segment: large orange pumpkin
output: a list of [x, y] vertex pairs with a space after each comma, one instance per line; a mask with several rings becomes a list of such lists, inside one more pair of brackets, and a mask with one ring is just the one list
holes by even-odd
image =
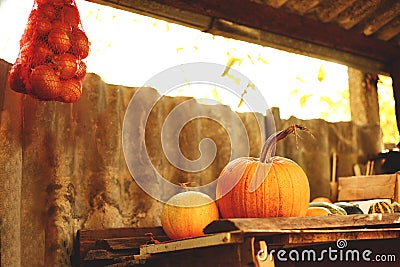
[[286, 129], [278, 132], [270, 136], [263, 146], [260, 158], [245, 157], [234, 160], [227, 164], [219, 176], [216, 190], [217, 204], [222, 218], [277, 217], [305, 216], [307, 211], [310, 199], [310, 191], [308, 179], [302, 168], [296, 163], [289, 159], [272, 155], [275, 143], [292, 133], [296, 134], [296, 129], [305, 130], [307, 129], [298, 125], [293, 125]]
[[169, 238], [174, 239], [180, 239], [194, 237], [204, 235], [203, 230], [208, 224], [215, 220], [219, 219], [219, 214], [217, 206], [213, 199], [207, 195], [203, 193], [195, 191], [185, 191], [172, 196], [167, 202], [163, 208], [161, 219], [162, 228]]

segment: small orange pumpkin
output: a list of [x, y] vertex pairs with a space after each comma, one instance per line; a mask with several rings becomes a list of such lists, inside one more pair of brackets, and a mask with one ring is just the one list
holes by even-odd
[[272, 157], [275, 143], [283, 139], [292, 133], [296, 135], [296, 129], [307, 130], [306, 128], [298, 125], [293, 125], [286, 129], [273, 134], [268, 138], [263, 147], [260, 158], [246, 157], [239, 158], [228, 163], [222, 171], [218, 179], [216, 190], [217, 204], [222, 218], [277, 217], [303, 216], [306, 214], [310, 198], [310, 189], [308, 179], [302, 168], [296, 163], [289, 159], [277, 156]]
[[219, 214], [217, 206], [213, 199], [204, 193], [193, 191], [186, 191], [177, 194], [171, 197], [164, 206], [161, 217], [161, 224], [164, 231], [170, 239], [180, 239], [200, 236], [204, 235], [203, 230], [208, 224], [215, 220], [219, 219]]

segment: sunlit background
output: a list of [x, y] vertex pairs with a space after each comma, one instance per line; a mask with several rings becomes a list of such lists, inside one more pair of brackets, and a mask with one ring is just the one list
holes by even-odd
[[[152, 77], [162, 71], [180, 64], [194, 62], [209, 62], [227, 65], [247, 76], [262, 93], [270, 107], [279, 107], [281, 117], [285, 119], [294, 116], [303, 119], [319, 118], [332, 122], [351, 120], [350, 111], [347, 66], [294, 54], [279, 50], [210, 34], [168, 22], [80, 0], [76, 0], [81, 17], [83, 27], [91, 43], [90, 54], [86, 61], [89, 72], [98, 74], [106, 83], [139, 87]], [[19, 41], [34, 3], [33, 0], [0, 0], [0, 58], [13, 63], [18, 55]], [[395, 121], [392, 82], [389, 77], [381, 76], [378, 86], [381, 122], [385, 143], [396, 143], [399, 139]], [[235, 97], [227, 96], [223, 89], [213, 87], [197, 89], [191, 88], [175, 90], [172, 95], [193, 96], [200, 99], [211, 99], [230, 106], [235, 111], [246, 111], [246, 106], [240, 104], [240, 96]]]

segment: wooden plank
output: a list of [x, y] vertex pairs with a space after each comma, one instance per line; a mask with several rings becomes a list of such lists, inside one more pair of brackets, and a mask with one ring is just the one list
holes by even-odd
[[381, 29], [375, 36], [381, 40], [387, 41], [390, 40], [398, 35], [400, 28], [400, 16], [392, 20]]
[[400, 237], [400, 228], [383, 228], [379, 229], [356, 229], [324, 230], [307, 230], [301, 231], [297, 233], [293, 233], [273, 235], [266, 238], [267, 243], [270, 248], [280, 247], [281, 248], [286, 248], [304, 246], [315, 245], [325, 243], [335, 242], [340, 239], [343, 239], [347, 241], [358, 240], [372, 240], [395, 239]]
[[[390, 43], [395, 44], [393, 45], [397, 45], [400, 44], [400, 34], [398, 34], [398, 35], [390, 40]], [[393, 65], [396, 61], [395, 59], [393, 62]]]
[[150, 255], [146, 255], [142, 256], [132, 253], [128, 255], [122, 255], [105, 250], [89, 250], [85, 258], [85, 263], [88, 263], [82, 266], [132, 266], [136, 264], [141, 265], [145, 264]]
[[256, 266], [253, 261], [254, 253], [252, 242], [253, 238], [248, 238], [242, 243], [234, 243], [225, 245], [204, 247], [193, 249], [188, 249], [175, 251], [171, 251], [166, 253], [161, 253], [151, 254], [146, 262], [146, 266], [178, 267], [179, 266], [202, 267], [207, 266], [212, 267], [216, 266], [221, 267], [243, 267]]
[[91, 261], [108, 260], [112, 260], [117, 257], [122, 256], [104, 249], [97, 249], [95, 250], [89, 250], [86, 254], [84, 260], [87, 261]]
[[[367, 36], [374, 34], [376, 32], [392, 20], [399, 14], [400, 10], [400, 2], [397, 2], [393, 4], [391, 1], [386, 1], [382, 6], [378, 16], [371, 16], [371, 19], [367, 21], [369, 22], [362, 23], [361, 27], [363, 28], [362, 32]], [[359, 26], [356, 27], [359, 28]]]
[[306, 217], [254, 218], [223, 219], [214, 221], [204, 228], [204, 232], [207, 234], [223, 232], [235, 231], [239, 230], [246, 233], [282, 233], [287, 232], [286, 230], [296, 231], [310, 229], [329, 229], [353, 227], [369, 227], [387, 225], [392, 225], [393, 228], [400, 224], [400, 213], [395, 213], [393, 214], [367, 214], [345, 215], [314, 217]]
[[316, 17], [324, 23], [326, 23], [330, 22], [334, 19], [342, 12], [348, 8], [356, 2], [358, 0], [334, 0], [330, 1], [324, 1], [319, 5], [315, 8], [314, 12]]
[[[399, 239], [400, 233], [399, 219], [394, 226], [370, 229], [366, 228], [314, 229], [300, 229], [282, 230], [273, 232], [267, 231], [262, 231], [254, 232], [241, 230], [232, 232], [220, 233], [193, 238], [177, 240], [172, 240], [161, 243], [144, 245], [140, 246], [140, 253], [136, 254], [132, 253], [125, 255], [121, 255], [113, 251], [102, 249], [89, 250], [85, 258], [85, 264], [88, 266], [109, 266], [116, 267], [140, 265], [161, 266], [182, 266], [180, 261], [164, 265], [172, 259], [181, 258], [185, 257], [185, 263], [190, 262], [189, 266], [204, 266], [205, 260], [200, 255], [217, 255], [227, 247], [228, 254], [219, 254], [236, 259], [231, 261], [224, 259], [219, 266], [234, 266], [231, 264], [240, 264], [237, 266], [248, 266], [244, 263], [251, 261], [252, 257], [244, 260], [244, 256], [254, 255], [255, 247], [255, 242], [265, 241], [269, 249], [282, 249], [312, 246], [323, 244], [335, 243], [339, 239], [343, 239], [347, 241], [372, 240], [392, 240]], [[215, 264], [213, 257], [209, 262]], [[349, 217], [347, 216], [330, 216], [333, 217]], [[388, 216], [392, 218], [399, 218], [395, 216]], [[246, 241], [253, 240], [252, 244]], [[119, 237], [120, 241], [126, 239]], [[371, 216], [374, 217], [384, 217], [382, 216]]]
[[284, 10], [288, 10], [291, 13], [303, 15], [305, 14], [313, 8], [320, 4], [321, 0], [302, 1], [292, 0], [288, 2], [287, 2], [284, 7]]
[[[140, 246], [148, 243], [152, 241], [147, 237], [130, 237], [128, 238], [117, 238], [101, 239], [96, 241], [96, 247], [100, 248], [104, 248], [113, 250], [117, 250], [136, 249], [140, 247]], [[166, 237], [161, 236], [157, 236], [157, 241], [164, 242], [168, 240], [169, 240], [169, 238], [165, 236]]]
[[271, 6], [275, 8], [278, 8], [284, 5], [288, 0], [260, 0], [260, 2], [262, 2]]
[[365, 18], [371, 14], [373, 14], [378, 7], [381, 0], [360, 0], [362, 1], [357, 1], [351, 6], [347, 9], [341, 13], [340, 13], [336, 19], [337, 23], [343, 27], [344, 28], [348, 30], [352, 28], [361, 21]]
[[240, 233], [216, 233], [218, 234], [209, 235], [187, 239], [175, 240], [158, 244], [154, 244], [146, 245], [140, 247], [140, 255], [153, 254], [169, 252], [173, 252], [183, 250], [194, 249], [213, 246], [222, 245], [235, 244], [243, 242], [243, 235]]
[[[366, 240], [370, 241], [377, 240], [389, 240], [398, 239], [400, 234], [400, 228], [357, 229], [313, 230], [296, 230], [296, 234], [289, 230], [283, 231], [286, 233], [276, 233], [272, 235], [268, 233], [248, 233], [239, 231], [227, 233], [222, 233], [206, 236], [189, 239], [171, 241], [166, 244], [147, 245], [142, 247], [140, 256], [148, 256], [149, 263], [155, 259], [160, 259], [159, 263], [167, 261], [173, 258], [184, 258], [188, 260], [196, 260], [198, 265], [199, 254], [207, 248], [210, 254], [220, 253], [225, 247], [229, 247], [237, 244], [240, 248], [240, 257], [237, 262], [231, 263], [237, 266], [247, 266], [242, 262], [249, 262], [249, 259], [243, 261], [244, 255], [255, 255], [256, 248], [255, 244], [264, 240], [269, 249], [282, 249], [312, 246], [320, 244], [336, 243], [340, 239], [348, 241], [353, 241]], [[192, 253], [190, 257], [183, 257], [185, 252]], [[220, 254], [228, 257], [234, 257], [234, 254]], [[207, 262], [206, 258], [201, 260], [203, 263]], [[215, 263], [211, 257], [210, 264]], [[181, 265], [169, 265], [167, 266], [182, 266]], [[250, 239], [253, 242], [249, 243]]]
[[[167, 240], [168, 238], [162, 228], [163, 227], [155, 227], [135, 228], [128, 227], [124, 228], [117, 228], [95, 229], [80, 229], [77, 233], [77, 248], [80, 262], [82, 263], [85, 258], [101, 257], [110, 252], [113, 256], [118, 255], [122, 256], [131, 253], [134, 251], [139, 252], [139, 246], [146, 243], [146, 240], [150, 241], [150, 237], [146, 237], [146, 233], [152, 233], [155, 239]], [[118, 252], [111, 252], [107, 250], [112, 250], [116, 251], [121, 250]], [[86, 255], [91, 251], [91, 255]], [[134, 250], [134, 246], [136, 246], [136, 250]]]
[[113, 250], [122, 250], [138, 248], [142, 245], [149, 241], [149, 237], [136, 237], [134, 238], [119, 238], [101, 239], [96, 241], [96, 247], [101, 248], [103, 248]]
[[132, 266], [141, 265], [145, 265], [147, 260], [152, 256], [148, 255], [142, 256], [136, 255], [135, 255], [131, 257], [127, 257], [123, 259], [122, 260], [121, 262], [107, 265], [107, 267], [119, 267]]
[[394, 199], [395, 187], [397, 176], [396, 174], [387, 174], [385, 175], [367, 175], [361, 176], [339, 177], [338, 182], [338, 201], [354, 201], [359, 200], [382, 199]]

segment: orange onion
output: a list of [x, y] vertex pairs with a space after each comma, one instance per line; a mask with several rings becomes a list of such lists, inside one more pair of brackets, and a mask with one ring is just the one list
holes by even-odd
[[77, 60], [75, 56], [71, 54], [67, 53], [65, 53], [55, 58], [55, 60], [56, 68], [60, 75], [60, 78], [65, 80], [73, 77], [77, 71]]
[[53, 28], [50, 32], [48, 36], [48, 43], [53, 50], [55, 54], [61, 54], [66, 52], [70, 49], [71, 45], [70, 37], [69, 36], [66, 30], [62, 28], [54, 28], [54, 24], [53, 23]]
[[45, 35], [47, 35], [52, 28], [52, 24], [48, 18], [39, 14], [38, 14], [37, 10], [33, 10], [30, 15], [23, 34], [21, 39], [20, 40], [20, 46], [23, 46], [25, 43], [30, 42], [39, 38], [43, 40], [45, 39]]
[[36, 0], [36, 1], [38, 4], [39, 5], [50, 3], [52, 3], [54, 5], [59, 6], [64, 4], [64, 0]]
[[80, 23], [80, 18], [78, 10], [76, 7], [77, 6], [69, 5], [68, 6], [64, 6], [61, 11], [61, 18], [63, 21], [65, 23], [71, 26], [72, 27], [78, 27], [79, 21]]
[[53, 1], [51, 0], [36, 0], [36, 1], [39, 6], [45, 4], [46, 4]]
[[54, 22], [53, 20], [52, 27], [54, 29], [60, 29], [64, 31], [69, 35], [70, 35], [71, 31], [72, 28], [71, 28], [69, 24], [66, 23], [59, 20], [55, 20]]
[[37, 10], [38, 10], [39, 17], [45, 17], [51, 21], [55, 19], [58, 13], [56, 9], [52, 4], [47, 3], [45, 4], [39, 5]]
[[61, 82], [59, 77], [54, 70], [50, 66], [46, 65], [39, 65], [33, 69], [30, 76], [31, 92], [32, 95], [42, 100], [52, 100], [61, 95], [62, 86], [61, 88]]
[[81, 30], [77, 28], [76, 28], [72, 30], [71, 41], [71, 52], [79, 58], [77, 59], [83, 59], [87, 57], [89, 53], [89, 42], [87, 37], [85, 33]]
[[75, 102], [81, 97], [82, 93], [82, 84], [78, 81], [74, 79], [69, 79], [71, 80], [67, 80], [61, 81], [62, 85], [62, 90], [61, 95], [56, 99], [59, 101], [67, 103], [71, 103]]
[[26, 85], [23, 79], [23, 75], [24, 67], [26, 70], [27, 66], [20, 63], [17, 63], [12, 66], [9, 73], [8, 80], [9, 85], [11, 89], [17, 92], [22, 93], [27, 93], [27, 90]]
[[34, 47], [33, 47], [31, 42], [26, 42], [25, 44], [21, 46], [21, 48], [19, 52], [19, 56], [18, 56], [20, 61], [26, 63], [30, 62], [31, 60], [31, 55]]
[[50, 62], [54, 54], [47, 44], [43, 41], [39, 41], [31, 45], [33, 45], [33, 51], [30, 55], [30, 62], [33, 67], [49, 62]]
[[30, 65], [30, 67], [34, 67], [45, 63], [50, 62], [54, 54], [52, 51], [45, 42], [41, 41], [37, 41], [33, 40], [35, 41], [25, 43], [21, 48], [19, 54], [19, 60], [24, 63], [26, 63]]
[[61, 6], [65, 4], [65, 0], [52, 0], [52, 3], [57, 6]]
[[37, 36], [38, 37], [46, 35], [52, 29], [52, 25], [49, 19], [45, 17], [38, 16], [38, 19], [37, 17], [35, 28]]
[[77, 66], [77, 70], [75, 74], [75, 78], [80, 81], [84, 79], [86, 74], [87, 68], [87, 67], [85, 63], [86, 62], [80, 61], [79, 61]]

